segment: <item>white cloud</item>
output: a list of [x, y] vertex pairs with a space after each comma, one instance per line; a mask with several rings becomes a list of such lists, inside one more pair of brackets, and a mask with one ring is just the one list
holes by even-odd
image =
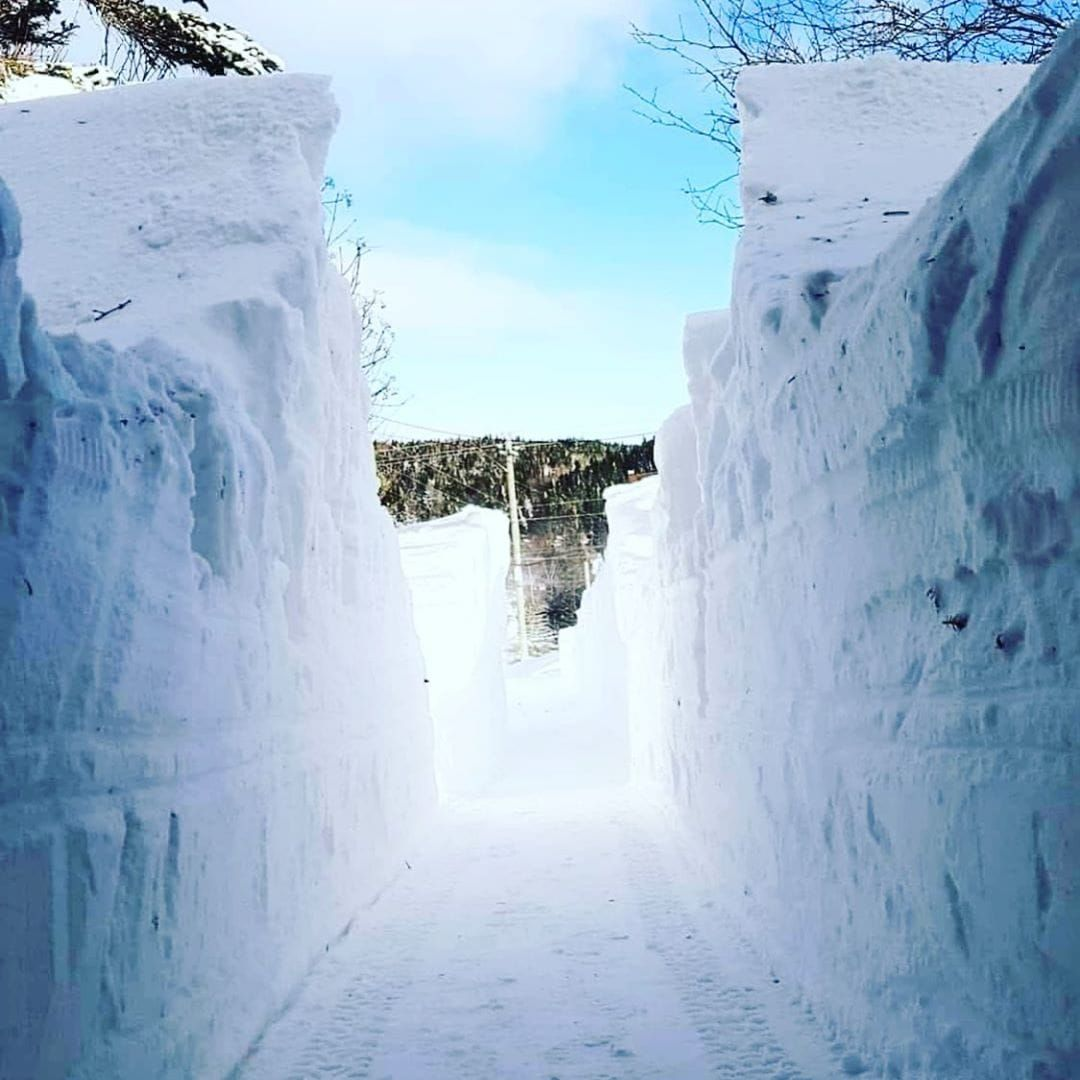
[[489, 347], [493, 340], [503, 341], [524, 335], [533, 341], [563, 337], [579, 328], [586, 314], [580, 297], [536, 284], [521, 272], [523, 264], [540, 270], [546, 262], [541, 253], [520, 248], [482, 243], [463, 236], [394, 225], [375, 228], [380, 244], [366, 256], [366, 281], [384, 295], [390, 319], [403, 335], [435, 335], [458, 348], [474, 346]]
[[560, 283], [557, 268], [545, 253], [481, 242], [454, 234], [387, 224], [372, 231], [385, 245], [367, 256], [366, 286], [381, 290], [397, 337], [393, 366], [410, 404], [399, 417], [460, 430], [509, 430], [534, 434], [575, 431], [598, 434], [651, 429], [686, 395], [677, 349], [683, 313], [679, 304], [653, 294], [631, 295], [616, 289], [569, 288]]
[[382, 142], [391, 138], [412, 145], [454, 136], [516, 137], [533, 132], [554, 99], [571, 88], [612, 86], [617, 80], [619, 58], [627, 47], [628, 21], [640, 17], [650, 0], [308, 0], [304, 3], [268, 3], [264, 0], [220, 0], [212, 5], [213, 14], [246, 29], [266, 47], [284, 57], [290, 69], [330, 72], [344, 104], [350, 131]]
[[[376, 247], [367, 260], [367, 284], [381, 289], [396, 336], [394, 368], [409, 404], [398, 417], [455, 430], [503, 430], [524, 433], [631, 431], [653, 426], [686, 394], [677, 350], [682, 318], [681, 305], [658, 295], [651, 279], [621, 292], [609, 283], [597, 288], [571, 283], [552, 251], [488, 243], [456, 233], [451, 219], [445, 231], [377, 222], [378, 193], [401, 177], [414, 198], [437, 200], [440, 150], [451, 145], [482, 170], [491, 143], [529, 144], [543, 137], [568, 100], [617, 91], [632, 44], [627, 33], [630, 21], [647, 22], [665, 0], [309, 0], [301, 4], [260, 0], [210, 0], [212, 13], [248, 31], [268, 49], [283, 56], [290, 70], [329, 72], [344, 113], [330, 164], [342, 186], [364, 190], [363, 233]], [[427, 221], [446, 219], [437, 204], [424, 207]], [[528, 199], [528, 173], [518, 197]], [[570, 255], [574, 243], [555, 246]]]

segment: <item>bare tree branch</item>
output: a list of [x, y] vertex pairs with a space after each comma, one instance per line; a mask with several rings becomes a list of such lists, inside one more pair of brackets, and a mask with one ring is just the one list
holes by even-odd
[[401, 403], [395, 376], [390, 365], [395, 334], [386, 315], [386, 307], [381, 292], [366, 288], [364, 260], [370, 249], [365, 239], [356, 235], [356, 223], [350, 214], [352, 198], [349, 192], [338, 189], [332, 178], [324, 180], [324, 233], [332, 260], [346, 282], [356, 312], [358, 331], [358, 360], [367, 377], [376, 425], [381, 411]]

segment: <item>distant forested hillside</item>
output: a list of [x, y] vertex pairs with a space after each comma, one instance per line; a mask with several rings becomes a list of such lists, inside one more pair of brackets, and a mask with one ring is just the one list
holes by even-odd
[[[580, 597], [599, 554], [603, 551], [607, 533], [602, 494], [611, 485], [626, 482], [654, 472], [652, 438], [633, 444], [576, 439], [548, 441], [514, 441], [515, 469], [532, 637], [538, 642], [550, 639], [557, 629], [573, 623]], [[414, 523], [452, 514], [468, 504], [508, 510], [506, 440], [493, 437], [475, 439], [379, 441], [375, 444], [382, 502], [398, 523]]]

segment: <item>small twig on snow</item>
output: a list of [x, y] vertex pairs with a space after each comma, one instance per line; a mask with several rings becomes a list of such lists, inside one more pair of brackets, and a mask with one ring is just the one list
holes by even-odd
[[111, 308], [103, 310], [99, 309], [93, 309], [93, 321], [97, 322], [102, 320], [108, 316], [124, 309], [132, 303], [132, 299], [128, 298]]

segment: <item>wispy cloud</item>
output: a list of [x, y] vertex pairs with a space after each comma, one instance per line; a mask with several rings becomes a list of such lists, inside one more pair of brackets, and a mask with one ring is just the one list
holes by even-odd
[[533, 131], [554, 99], [573, 88], [609, 86], [617, 81], [619, 57], [625, 51], [628, 22], [639, 17], [652, 0], [306, 0], [303, 4], [267, 3], [263, 0], [217, 0], [212, 12], [245, 28], [270, 49], [282, 55], [290, 68], [331, 71], [346, 110], [350, 136], [386, 139], [413, 146], [450, 137], [520, 137]]
[[541, 434], [595, 431], [599, 406], [605, 432], [655, 426], [686, 395], [677, 346], [682, 318], [681, 305], [651, 294], [631, 296], [617, 289], [565, 288], [545, 253], [484, 243], [450, 233], [384, 224], [374, 234], [392, 240], [386, 249], [376, 248], [368, 258], [367, 286], [382, 290], [397, 337], [395, 364], [402, 388], [412, 401], [408, 414], [440, 425]]
[[[465, 234], [451, 207], [465, 205], [473, 222], [484, 220], [483, 209], [468, 202], [468, 169], [499, 168], [504, 144], [518, 164], [506, 174], [521, 186], [512, 190], [478, 185], [485, 195], [528, 206], [534, 184], [544, 184], [514, 147], [532, 145], [555, 133], [566, 108], [589, 96], [617, 95], [632, 48], [628, 22], [645, 20], [668, 0], [310, 0], [298, 5], [251, 0], [210, 0], [213, 13], [243, 27], [284, 58], [291, 69], [330, 72], [344, 114], [331, 162], [339, 183], [361, 193], [357, 213], [364, 235], [376, 248], [367, 259], [367, 285], [381, 289], [396, 334], [395, 371], [410, 404], [399, 417], [454, 430], [548, 433], [632, 431], [654, 426], [686, 395], [678, 354], [683, 302], [665, 294], [652, 273], [628, 274], [564, 265], [590, 249], [574, 232], [574, 213], [562, 220], [548, 208], [545, 229], [517, 228], [512, 235], [530, 237], [528, 244], [497, 244]], [[439, 162], [454, 170], [454, 199], [440, 207]], [[387, 212], [411, 219], [411, 223], [379, 221]], [[588, 210], [602, 220], [609, 208], [601, 202]], [[566, 167], [590, 169], [587, 153]], [[401, 199], [387, 197], [398, 182], [408, 194]], [[598, 145], [611, 134], [598, 126]], [[592, 240], [603, 245], [604, 227]]]
[[375, 226], [376, 246], [366, 257], [367, 281], [382, 293], [395, 326], [405, 335], [432, 334], [457, 347], [489, 347], [494, 338], [501, 342], [520, 336], [536, 341], [573, 332], [585, 315], [583, 302], [572, 293], [551, 289], [536, 281], [549, 261], [544, 253], [527, 248], [481, 242], [466, 236], [396, 224]]

